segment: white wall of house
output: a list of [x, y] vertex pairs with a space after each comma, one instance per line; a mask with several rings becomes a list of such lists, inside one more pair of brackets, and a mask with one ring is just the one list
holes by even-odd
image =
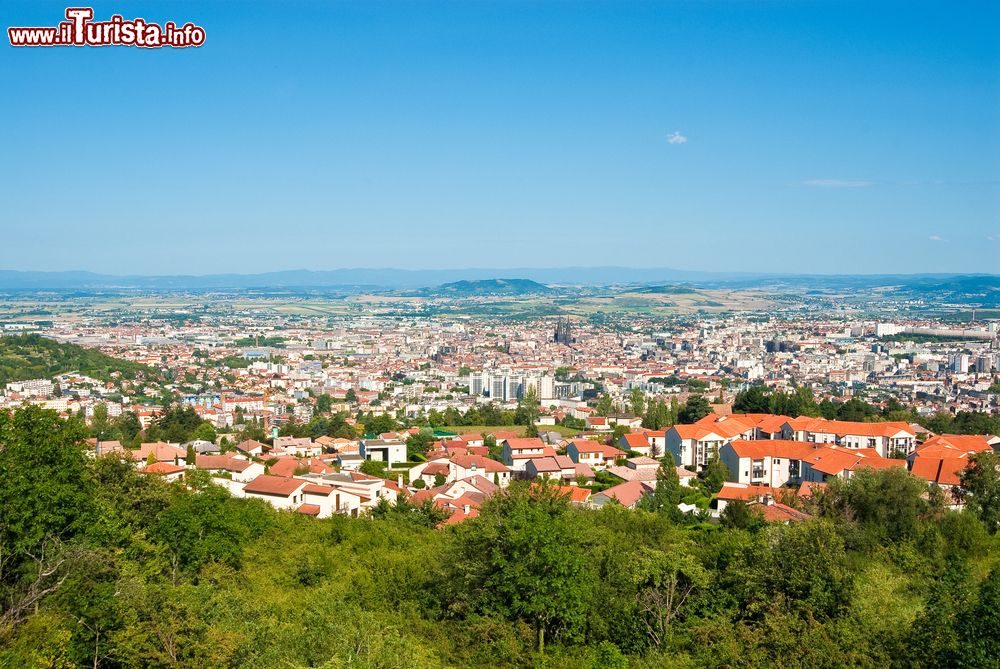
[[[244, 491], [244, 496], [248, 498], [260, 499], [267, 502], [277, 509], [293, 510], [298, 508], [303, 502], [304, 495], [300, 486], [295, 492], [287, 496], [263, 494]], [[303, 481], [303, 486], [305, 485], [305, 481]]]

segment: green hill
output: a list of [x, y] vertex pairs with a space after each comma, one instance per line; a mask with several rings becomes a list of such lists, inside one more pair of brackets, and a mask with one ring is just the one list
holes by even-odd
[[472, 281], [464, 280], [456, 282], [443, 284], [435, 288], [426, 290], [425, 294], [433, 296], [472, 296], [545, 294], [554, 293], [553, 289], [543, 284], [527, 279], [490, 279]]
[[656, 286], [649, 286], [636, 289], [632, 292], [643, 294], [692, 294], [696, 292], [694, 289], [688, 286], [670, 285], [660, 285]]
[[113, 372], [119, 372], [127, 378], [134, 378], [137, 372], [143, 372], [148, 379], [159, 376], [156, 371], [142, 364], [113, 358], [98, 351], [71, 344], [60, 343], [35, 334], [11, 336], [0, 336], [0, 385], [15, 381], [39, 378], [50, 378], [56, 375], [73, 371], [107, 381]]

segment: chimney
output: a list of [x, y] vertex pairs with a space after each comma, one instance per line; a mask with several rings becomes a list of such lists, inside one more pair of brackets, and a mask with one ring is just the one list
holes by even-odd
[[397, 482], [398, 486], [402, 488], [404, 484], [403, 483], [403, 475], [400, 473], [397, 478]]

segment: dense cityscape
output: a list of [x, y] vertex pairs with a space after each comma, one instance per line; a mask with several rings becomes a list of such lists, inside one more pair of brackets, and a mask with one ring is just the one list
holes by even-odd
[[[516, 318], [462, 313], [486, 299], [528, 305], [536, 298], [488, 282], [463, 286], [466, 291], [496, 290], [497, 295], [437, 298], [433, 314], [411, 298], [337, 314], [342, 299], [273, 301], [251, 297], [171, 295], [84, 298], [10, 293], [0, 316], [0, 411], [12, 412], [0, 424], [9, 445], [0, 451], [6, 486], [36, 486], [68, 476], [58, 443], [72, 439], [81, 453], [73, 489], [101, 480], [121, 522], [162, 545], [171, 580], [203, 588], [211, 566], [249, 569], [241, 555], [277, 532], [301, 541], [316, 531], [362, 540], [377, 524], [403, 533], [392, 544], [405, 561], [415, 556], [411, 542], [441, 538], [444, 563], [419, 577], [444, 606], [483, 607], [493, 587], [513, 588], [541, 613], [475, 613], [525, 621], [531, 635], [502, 651], [461, 642], [448, 651], [458, 661], [522, 666], [531, 650], [560, 666], [621, 666], [681, 656], [706, 665], [728, 661], [720, 645], [690, 646], [706, 618], [697, 612], [726, 587], [727, 574], [703, 563], [724, 535], [793, 543], [796, 561], [814, 553], [838, 564], [857, 551], [909, 542], [921, 553], [930, 527], [973, 565], [990, 565], [1000, 517], [1000, 382], [997, 320], [959, 306], [955, 315], [921, 316], [912, 306], [830, 317], [824, 308], [795, 305], [788, 310], [674, 309], [675, 313], [602, 313]], [[642, 580], [626, 586], [609, 573], [600, 578], [632, 593], [618, 614], [640, 626], [631, 632], [599, 632], [597, 645], [576, 645], [572, 624], [579, 570], [605, 574], [604, 550], [625, 550]], [[42, 575], [10, 584], [6, 624], [25, 633], [43, 616], [25, 617], [30, 608], [46, 601], [58, 620], [62, 570], [90, 569], [94, 557], [66, 558], [74, 542], [39, 528], [42, 544], [60, 558], [31, 557]], [[141, 657], [142, 664], [213, 663], [230, 657], [198, 632], [190, 655], [170, 655], [171, 643], [157, 633], [134, 647], [123, 618], [109, 626], [103, 643], [97, 628], [71, 636], [94, 646], [97, 665]], [[909, 595], [866, 584], [878, 572], [840, 564], [835, 576], [813, 562], [807, 578], [833, 578], [853, 592], [839, 605], [811, 603], [806, 610], [831, 621], [858, 606], [865, 586], [878, 598], [898, 597], [893, 625], [927, 625], [938, 612], [914, 607]], [[976, 667], [977, 637], [956, 613], [927, 666], [959, 659]], [[301, 556], [281, 569], [299, 574], [297, 589], [312, 592], [339, 569]], [[627, 548], [597, 547], [587, 536], [622, 512], [631, 516]], [[66, 524], [18, 497], [5, 522]], [[378, 650], [379, 666], [436, 666], [447, 643], [437, 638], [429, 655], [394, 663]], [[922, 662], [891, 648], [888, 630], [865, 651], [888, 662]], [[662, 525], [653, 546], [669, 538], [673, 549], [655, 548], [633, 535], [647, 518]], [[364, 632], [383, 643], [416, 643], [416, 638], [382, 627]], [[533, 562], [552, 582], [529, 582], [508, 560]], [[449, 579], [485, 579], [470, 598], [450, 592]], [[148, 617], [141, 629], [161, 618], [133, 600], [122, 615]], [[766, 570], [756, 576], [767, 599], [783, 589]], [[564, 533], [565, 551], [537, 555], [539, 544]], [[253, 654], [252, 666], [280, 661], [269, 645]], [[667, 593], [679, 586], [700, 604], [671, 603]], [[978, 620], [991, 595], [967, 607]], [[497, 555], [480, 542], [514, 542]], [[550, 603], [536, 601], [546, 587], [558, 588]], [[698, 549], [674, 543], [689, 532]], [[888, 558], [880, 569], [903, 569], [897, 558]], [[32, 436], [32, 424], [59, 439]], [[142, 521], [143, 508], [161, 508], [156, 516]], [[875, 533], [858, 546], [853, 532]], [[343, 640], [318, 645], [336, 653]]]

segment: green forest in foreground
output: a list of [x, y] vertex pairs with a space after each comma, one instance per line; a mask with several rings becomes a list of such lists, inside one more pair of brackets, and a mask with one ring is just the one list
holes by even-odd
[[92, 460], [79, 446], [84, 426], [35, 407], [0, 416], [0, 667], [308, 667], [341, 668], [521, 667], [997, 667], [1000, 656], [1000, 571], [996, 533], [1000, 511], [1000, 485], [996, 468], [983, 468], [978, 502], [964, 513], [946, 511], [940, 497], [900, 469], [864, 473], [816, 498], [814, 520], [789, 526], [766, 524], [748, 512], [728, 514], [724, 524], [689, 523], [667, 509], [634, 511], [611, 507], [598, 511], [573, 508], [552, 489], [515, 486], [484, 504], [479, 518], [438, 530], [439, 516], [428, 506], [381, 507], [369, 517], [319, 520], [273, 510], [261, 502], [235, 499], [195, 475], [190, 489], [142, 476], [114, 459]]

